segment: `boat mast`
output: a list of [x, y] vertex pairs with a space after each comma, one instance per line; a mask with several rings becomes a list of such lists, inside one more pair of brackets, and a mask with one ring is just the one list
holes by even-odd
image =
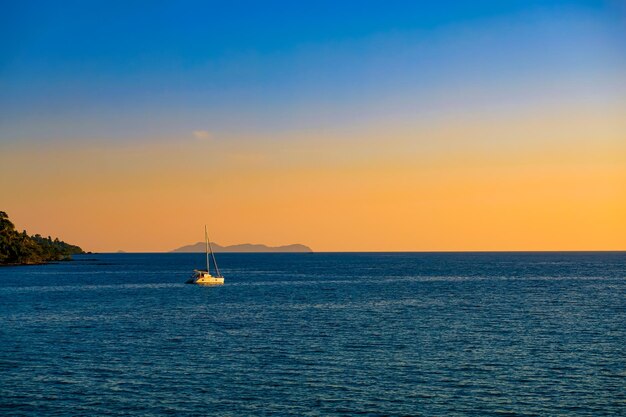
[[206, 257], [207, 273], [209, 273], [210, 272], [209, 267], [209, 248], [208, 237], [207, 228], [205, 224], [205, 251]]
[[206, 225], [205, 226], [205, 236], [207, 244], [207, 273], [208, 271], [209, 260], [208, 257], [208, 251], [209, 249], [215, 266], [217, 277], [221, 277], [221, 276], [215, 257], [213, 250], [212, 252], [212, 247], [209, 239], [208, 236]]

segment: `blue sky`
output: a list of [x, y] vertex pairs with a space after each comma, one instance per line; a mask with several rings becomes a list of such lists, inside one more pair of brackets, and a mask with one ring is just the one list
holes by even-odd
[[619, 100], [626, 63], [626, 13], [619, 1], [525, 1], [376, 2], [372, 1], [168, 2], [15, 2], [5, 5], [0, 32], [5, 41], [0, 48], [0, 141], [87, 139], [119, 141], [142, 137], [173, 137], [189, 135], [190, 131], [203, 128], [222, 135], [317, 129], [346, 129], [367, 121], [390, 123], [477, 108], [494, 111], [562, 96], [565, 101]]
[[244, 2], [126, 1], [5, 1], [0, 16], [0, 187], [4, 194], [3, 208], [20, 227], [72, 241], [90, 250], [167, 250], [196, 240], [198, 225], [208, 223], [222, 245], [256, 241], [274, 245], [302, 242], [318, 250], [513, 250], [624, 249], [626, 197], [624, 186], [626, 179], [626, 6], [623, 0], [477, 0], [469, 1], [283, 1]]

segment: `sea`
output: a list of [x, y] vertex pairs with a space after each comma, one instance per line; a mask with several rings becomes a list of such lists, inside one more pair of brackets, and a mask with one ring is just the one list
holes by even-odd
[[626, 416], [626, 252], [529, 253], [354, 253], [216, 254], [225, 280], [224, 286], [204, 287], [184, 284], [194, 268], [202, 268], [205, 254], [88, 254], [76, 256], [74, 261], [44, 265], [0, 268], [0, 415], [5, 416], [473, 416]]

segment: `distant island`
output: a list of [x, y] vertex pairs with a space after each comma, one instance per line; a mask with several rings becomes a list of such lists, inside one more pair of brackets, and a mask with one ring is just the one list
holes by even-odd
[[[273, 247], [262, 244], [242, 244], [226, 246], [222, 246], [211, 241], [212, 248], [214, 252], [261, 253], [267, 252], [276, 253], [304, 253], [313, 252], [312, 249], [305, 245], [299, 244], [295, 244]], [[175, 249], [170, 252], [177, 252], [181, 253], [188, 252], [205, 252], [205, 242], [199, 242], [195, 244], [188, 245]]]
[[57, 238], [53, 239], [49, 236], [47, 238], [37, 234], [29, 236], [26, 231], [18, 232], [6, 213], [0, 210], [0, 265], [23, 265], [40, 264], [55, 261], [71, 260], [71, 255], [85, 253], [79, 246], [69, 244], [62, 241]]

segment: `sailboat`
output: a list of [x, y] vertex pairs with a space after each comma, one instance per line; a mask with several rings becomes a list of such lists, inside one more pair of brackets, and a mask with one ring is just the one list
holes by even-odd
[[[194, 270], [193, 275], [186, 283], [190, 284], [205, 285], [224, 285], [224, 278], [221, 274], [217, 265], [214, 253], [212, 249], [207, 230], [206, 225], [205, 226], [205, 236], [206, 258], [206, 264], [207, 268], [206, 271], [202, 270]], [[214, 264], [216, 272], [216, 276], [212, 276], [210, 273], [209, 262], [209, 254], [210, 254]]]

